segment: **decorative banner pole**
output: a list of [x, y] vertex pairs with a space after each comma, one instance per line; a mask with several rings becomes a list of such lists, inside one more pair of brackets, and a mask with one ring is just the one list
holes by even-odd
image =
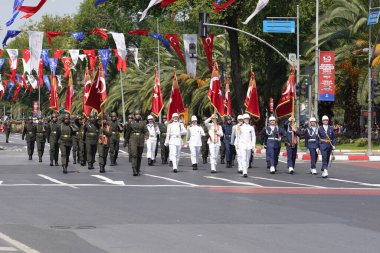
[[124, 97], [123, 86], [122, 75], [122, 71], [120, 68], [120, 81], [121, 91], [122, 107], [123, 123], [124, 126], [126, 122], [125, 111], [124, 111], [125, 109], [125, 102]]

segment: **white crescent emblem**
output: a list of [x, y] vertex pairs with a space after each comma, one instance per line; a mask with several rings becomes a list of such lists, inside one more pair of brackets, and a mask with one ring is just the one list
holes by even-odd
[[106, 91], [106, 87], [104, 78], [100, 78], [100, 82], [102, 86], [102, 90], [99, 90], [99, 86], [98, 89], [98, 93], [101, 94], [105, 92]]

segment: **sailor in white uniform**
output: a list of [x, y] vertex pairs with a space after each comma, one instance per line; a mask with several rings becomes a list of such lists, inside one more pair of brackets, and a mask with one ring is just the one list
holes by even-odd
[[[208, 142], [210, 153], [210, 154], [211, 173], [216, 173], [216, 168], [219, 151], [221, 144], [221, 140], [220, 140], [223, 135], [223, 131], [221, 126], [217, 123], [217, 117], [215, 113], [212, 117], [208, 118], [205, 122], [205, 124], [208, 129], [209, 134], [210, 138], [209, 138]], [[213, 123], [210, 123], [212, 119]]]
[[202, 145], [202, 141], [201, 137], [206, 135], [202, 127], [197, 124], [197, 117], [192, 115], [191, 120], [191, 125], [188, 126], [187, 131], [187, 142], [189, 146], [191, 155], [191, 159], [193, 170], [197, 170], [198, 168], [197, 166], [199, 158]]
[[250, 124], [250, 117], [248, 114], [244, 114], [243, 117], [244, 123], [240, 125], [237, 129], [236, 134], [236, 145], [239, 153], [239, 157], [242, 169], [243, 177], [247, 177], [249, 162], [251, 155], [251, 151], [255, 152], [256, 138], [255, 129]]

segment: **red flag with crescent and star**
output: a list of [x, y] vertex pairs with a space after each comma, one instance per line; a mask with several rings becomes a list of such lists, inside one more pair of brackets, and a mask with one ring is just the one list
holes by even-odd
[[91, 107], [96, 110], [100, 115], [102, 112], [102, 105], [104, 104], [108, 97], [106, 89], [106, 84], [104, 76], [104, 71], [101, 63], [100, 65], [99, 63], [99, 67], [94, 80], [92, 84], [90, 89], [88, 98], [85, 104]]
[[183, 63], [185, 63], [185, 59], [182, 53], [181, 48], [179, 43], [179, 39], [177, 34], [165, 34], [165, 36], [169, 42], [170, 44], [173, 48]]
[[206, 38], [202, 38], [202, 42], [204, 47], [205, 52], [208, 64], [208, 66], [211, 72], [213, 69], [212, 62], [213, 62], [212, 58], [213, 46], [214, 34], [208, 34], [210, 35]]
[[172, 3], [176, 2], [178, 0], [162, 0], [160, 7], [163, 8], [171, 4]]
[[257, 120], [260, 119], [260, 113], [258, 96], [256, 83], [255, 76], [254, 72], [252, 70], [251, 72], [250, 80], [249, 84], [246, 99], [245, 101], [246, 111], [248, 113], [257, 119]]
[[286, 84], [283, 89], [283, 91], [280, 99], [275, 111], [276, 117], [279, 118], [288, 116], [292, 115], [294, 110], [295, 90], [295, 69], [296, 68], [292, 67], [290, 75]]
[[54, 110], [57, 112], [59, 112], [59, 108], [58, 93], [58, 86], [56, 78], [54, 75], [51, 75], [50, 78], [51, 78], [50, 95], [50, 109]]
[[90, 114], [92, 110], [92, 107], [86, 105], [87, 99], [88, 99], [91, 86], [92, 82], [91, 83], [91, 79], [88, 68], [86, 68], [84, 82], [83, 80], [84, 84], [83, 95], [82, 99], [83, 105], [83, 112], [85, 116], [89, 117]]
[[71, 114], [72, 110], [72, 104], [74, 101], [74, 91], [72, 75], [71, 71], [69, 71], [69, 80], [66, 94], [65, 105], [65, 110], [66, 112]]
[[151, 110], [153, 115], [157, 117], [160, 113], [164, 106], [163, 100], [160, 83], [159, 80], [157, 70], [155, 70], [155, 74], [154, 78], [155, 80], [152, 98], [152, 106]]
[[96, 54], [94, 49], [90, 50], [83, 50], [83, 51], [86, 55], [90, 64], [90, 73], [92, 74], [96, 64], [97, 59]]
[[175, 71], [174, 70], [173, 82], [172, 87], [169, 104], [167, 115], [167, 120], [170, 121], [173, 113], [177, 113], [179, 114], [184, 112], [185, 110], [182, 97], [181, 96], [179, 87], [178, 82], [177, 76]]
[[53, 43], [52, 38], [56, 37], [64, 33], [62, 32], [46, 32], [46, 36], [48, 40], [48, 42], [52, 47], [53, 45]]
[[213, 106], [222, 117], [225, 116], [224, 106], [222, 94], [221, 86], [217, 63], [215, 61], [210, 83], [210, 87], [209, 89], [208, 96]]
[[70, 70], [72, 59], [69, 57], [62, 57], [62, 61], [65, 71], [64, 78], [70, 77], [69, 76], [69, 74], [71, 74]]
[[125, 74], [127, 70], [127, 68], [126, 58], [124, 59], [119, 55], [118, 50], [119, 49], [114, 49], [114, 53], [115, 53], [118, 59], [117, 64], [117, 69], [118, 71], [122, 70]]

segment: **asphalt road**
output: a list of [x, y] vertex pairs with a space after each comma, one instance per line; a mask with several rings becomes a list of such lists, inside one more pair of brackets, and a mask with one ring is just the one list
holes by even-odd
[[198, 171], [192, 171], [188, 150], [184, 148], [178, 174], [173, 174], [170, 167], [157, 164], [148, 168], [146, 158], [143, 162], [142, 177], [133, 177], [127, 153], [121, 152], [118, 167], [106, 167], [107, 172], [103, 174], [77, 165], [69, 165], [69, 174], [63, 175], [60, 167], [48, 167], [48, 147], [45, 152], [44, 162], [39, 164], [35, 153], [33, 161], [28, 161], [25, 144], [19, 135], [13, 135], [9, 144], [4, 144], [4, 136], [0, 134], [0, 147], [5, 149], [0, 151], [0, 252], [62, 253], [139, 252], [256, 252], [293, 252], [380, 252], [380, 162], [333, 162], [329, 179], [322, 179], [321, 174], [315, 176], [309, 175], [309, 162], [297, 162], [295, 175], [288, 175], [284, 161], [280, 162], [278, 173], [272, 176], [266, 168], [264, 157], [256, 157], [253, 168], [249, 170], [249, 178], [244, 178], [236, 172], [236, 168], [228, 169], [223, 165], [217, 165], [218, 173], [211, 175], [209, 165], [200, 165]]

